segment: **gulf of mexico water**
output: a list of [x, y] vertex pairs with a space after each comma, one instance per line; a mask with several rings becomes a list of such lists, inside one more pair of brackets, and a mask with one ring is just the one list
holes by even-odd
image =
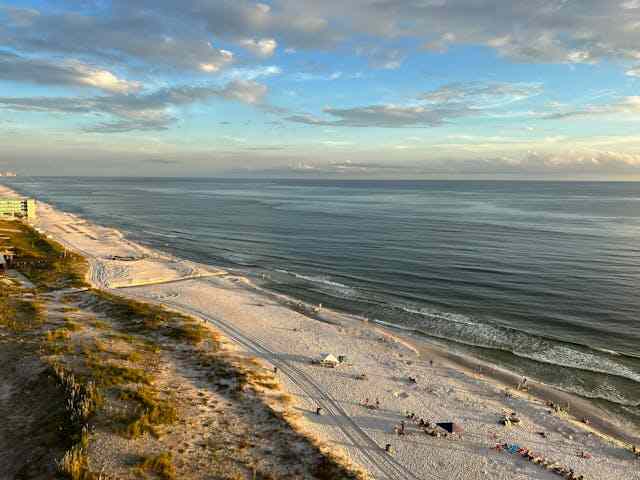
[[473, 355], [587, 398], [638, 428], [640, 424], [640, 183], [568, 182], [248, 180], [139, 178], [66, 178], [20, 177], [3, 181], [11, 187], [102, 225], [118, 228], [135, 241], [199, 262], [236, 269], [261, 281], [265, 287], [307, 301], [413, 330], [458, 351]]

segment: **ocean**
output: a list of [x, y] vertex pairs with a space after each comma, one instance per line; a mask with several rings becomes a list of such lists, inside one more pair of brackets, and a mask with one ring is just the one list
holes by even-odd
[[267, 288], [306, 301], [408, 329], [459, 352], [475, 356], [581, 396], [640, 428], [640, 183], [584, 182], [395, 181], [281, 180], [19, 177], [2, 179], [8, 186], [99, 224], [118, 228], [133, 240], [190, 260], [233, 269], [250, 276]]

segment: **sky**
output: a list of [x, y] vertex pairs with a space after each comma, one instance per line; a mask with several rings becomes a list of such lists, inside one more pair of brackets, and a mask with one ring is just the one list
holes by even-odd
[[0, 0], [0, 170], [14, 170], [23, 175], [99, 175], [381, 178], [639, 179], [640, 171], [640, 0], [162, 0]]

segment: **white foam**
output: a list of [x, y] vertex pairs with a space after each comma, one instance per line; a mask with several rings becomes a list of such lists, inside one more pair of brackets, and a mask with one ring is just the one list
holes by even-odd
[[535, 360], [548, 364], [557, 365], [600, 373], [615, 375], [629, 379], [640, 383], [640, 373], [636, 372], [625, 366], [611, 360], [584, 352], [578, 350], [566, 345], [550, 345], [547, 349], [535, 352], [526, 352], [526, 353], [515, 351], [513, 353], [518, 356]]

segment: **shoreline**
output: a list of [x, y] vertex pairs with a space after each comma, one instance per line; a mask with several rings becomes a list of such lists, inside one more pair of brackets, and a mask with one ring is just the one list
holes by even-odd
[[[239, 339], [247, 338], [247, 321], [230, 322], [235, 313], [258, 317], [263, 309], [269, 308], [269, 318], [255, 338], [245, 344], [270, 344], [280, 347], [279, 351], [263, 347], [262, 356], [268, 361], [273, 352], [277, 355], [302, 356], [291, 345], [286, 352], [286, 342], [267, 337], [270, 328], [272, 333], [284, 323], [289, 326], [299, 324], [305, 341], [314, 347], [309, 331], [321, 338], [325, 336], [354, 350], [359, 339], [372, 345], [382, 345], [375, 352], [379, 365], [369, 367], [377, 373], [384, 370], [385, 382], [393, 385], [391, 390], [400, 390], [398, 404], [410, 397], [413, 408], [427, 400], [437, 403], [427, 391], [412, 393], [414, 389], [406, 387], [401, 373], [418, 369], [428, 383], [435, 385], [439, 377], [449, 375], [458, 383], [445, 384], [445, 388], [463, 390], [461, 386], [481, 390], [484, 396], [491, 394], [491, 407], [498, 405], [530, 408], [538, 413], [547, 409], [539, 399], [517, 394], [513, 399], [502, 398], [505, 387], [518, 383], [520, 376], [480, 360], [451, 353], [431, 341], [397, 333], [392, 327], [363, 321], [355, 316], [324, 310], [319, 318], [290, 308], [297, 302], [289, 297], [262, 289], [247, 278], [212, 267], [182, 260], [133, 243], [114, 233], [113, 229], [97, 226], [75, 215], [64, 213], [47, 204], [39, 203], [43, 208], [44, 218], [35, 222], [35, 226], [67, 247], [86, 256], [91, 266], [89, 274], [93, 285], [122, 295], [181, 309], [211, 321], [216, 325], [227, 325], [230, 331], [240, 331]], [[529, 393], [559, 403], [571, 400], [573, 414], [579, 417], [586, 416], [591, 420], [591, 427], [565, 419], [558, 419], [585, 433], [600, 431], [606, 444], [616, 437], [618, 447], [639, 440], [619, 427], [599, 417], [595, 406], [581, 405], [580, 398], [530, 380]], [[231, 299], [224, 305], [206, 302], [202, 297], [212, 294], [219, 300], [224, 292], [234, 299], [244, 303], [242, 308], [231, 306]], [[108, 255], [125, 257], [132, 253], [146, 252], [151, 256], [127, 265], [118, 260], [108, 259]], [[353, 452], [345, 446], [350, 458], [370, 469], [372, 461], [357, 447]], [[89, 234], [60, 228], [63, 216], [68, 221], [82, 221]], [[395, 438], [390, 432], [377, 429], [374, 433], [362, 427], [378, 446], [384, 444], [384, 439]], [[313, 431], [319, 431], [329, 441], [340, 442], [340, 428], [318, 428]], [[308, 360], [308, 354], [305, 359], [282, 359], [273, 355], [271, 360], [286, 369]], [[341, 405], [335, 416], [355, 417], [360, 409], [357, 403], [348, 407]], [[333, 402], [339, 391], [332, 383], [340, 382], [328, 377], [330, 372], [320, 371], [319, 376], [334, 390], [329, 397]], [[392, 416], [396, 424], [402, 416], [402, 409], [395, 408]], [[360, 349], [359, 361], [369, 361], [367, 349]], [[307, 391], [307, 399], [300, 402], [308, 409], [314, 400]], [[492, 375], [477, 376], [478, 366], [488, 370]], [[480, 405], [477, 399], [464, 395], [466, 403]], [[295, 375], [309, 374], [302, 367], [296, 366]], [[489, 448], [491, 435], [483, 439], [482, 448]], [[359, 337], [344, 339], [343, 332], [356, 333]], [[378, 478], [385, 478], [385, 468], [378, 466]], [[435, 368], [426, 366], [427, 359], [435, 360]], [[419, 461], [411, 458], [412, 467], [420, 467]], [[299, 336], [290, 332], [282, 335], [294, 339]], [[313, 416], [305, 412], [309, 424], [314, 422]], [[425, 471], [421, 468], [408, 468], [412, 472]], [[468, 472], [480, 476], [482, 469]], [[509, 465], [503, 465], [508, 479]], [[316, 327], [308, 322], [320, 323]], [[481, 457], [488, 454], [483, 449]], [[486, 427], [483, 431], [495, 431]], [[412, 478], [407, 474], [400, 478]], [[640, 478], [640, 474], [628, 478]]]
[[[526, 391], [519, 391], [515, 388], [521, 380], [522, 376], [499, 366], [468, 355], [451, 352], [427, 338], [419, 338], [417, 332], [383, 322], [366, 320], [354, 315], [328, 310], [324, 310], [329, 318], [323, 318], [319, 315], [307, 315], [313, 318], [335, 324], [335, 319], [342, 318], [348, 321], [366, 323], [374, 330], [379, 330], [397, 342], [414, 351], [419, 358], [430, 359], [438, 358], [442, 362], [446, 362], [455, 369], [463, 369], [466, 374], [481, 378], [515, 394], [546, 405], [546, 402], [552, 402], [558, 405], [571, 405], [571, 414], [568, 418], [581, 428], [618, 442], [622, 448], [628, 448], [640, 442], [640, 435], [635, 436], [623, 427], [601, 417], [604, 413], [586, 400], [576, 395], [528, 378]], [[290, 297], [264, 289], [247, 280], [246, 288], [252, 288], [266, 296], [280, 297], [283, 304], [290, 307], [302, 303]], [[583, 418], [589, 418], [589, 426], [580, 421]], [[306, 305], [309, 310], [313, 307]]]

